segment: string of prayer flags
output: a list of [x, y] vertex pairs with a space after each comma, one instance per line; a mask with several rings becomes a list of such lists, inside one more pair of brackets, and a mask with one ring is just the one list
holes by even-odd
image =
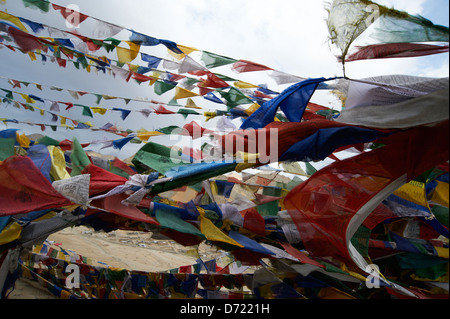
[[27, 31], [26, 27], [22, 24], [22, 22], [19, 17], [17, 17], [6, 12], [2, 11], [0, 11], [0, 20], [7, 21], [7, 23], [11, 23], [22, 31], [24, 32], [28, 32]]
[[[26, 60], [58, 63], [59, 67], [109, 74], [129, 82], [154, 86], [152, 94], [168, 97], [169, 103], [51, 86], [1, 77], [13, 87], [2, 90], [2, 105], [46, 115], [51, 124], [1, 117], [3, 125], [31, 125], [42, 132], [47, 127], [117, 134], [120, 138], [79, 143], [77, 137], [60, 141], [48, 137], [34, 138], [13, 128], [0, 131], [0, 277], [6, 279], [0, 283], [1, 297], [6, 297], [12, 283], [21, 275], [39, 280], [59, 298], [309, 298], [313, 299], [448, 298], [448, 148], [448, 80], [394, 75], [355, 80], [344, 78], [305, 78], [278, 71], [258, 63], [225, 56], [149, 36], [43, 0], [23, 0], [24, 6], [52, 13], [78, 29], [73, 33], [0, 11], [1, 43], [8, 53], [27, 53]], [[332, 41], [341, 51], [342, 64], [347, 61], [416, 56], [448, 52], [448, 29], [421, 17], [380, 6], [368, 0], [334, 0], [329, 9], [328, 24]], [[75, 224], [107, 232], [120, 229], [158, 233], [183, 246], [186, 253], [197, 258], [197, 263], [174, 267], [162, 273], [102, 267], [61, 247], [40, 245], [23, 255], [16, 273], [5, 272], [20, 246], [28, 247], [52, 233]], [[192, 114], [205, 116], [215, 128], [196, 121], [157, 127], [125, 130], [109, 122], [100, 127], [59, 114], [66, 111], [90, 118], [109, 112], [127, 122], [132, 111], [138, 116], [181, 120]], [[241, 73], [264, 71], [278, 85], [293, 84], [281, 92], [209, 70], [214, 68]], [[131, 160], [108, 159], [87, 151], [90, 146], [122, 152], [128, 143], [143, 143]], [[343, 102], [342, 112], [310, 102], [316, 90], [332, 90]], [[80, 288], [67, 289], [63, 276], [54, 276], [73, 263], [80, 267]], [[179, 147], [153, 143], [152, 136], [176, 135], [194, 144]], [[198, 246], [203, 242], [224, 251], [224, 255], [203, 261]], [[26, 88], [41, 90], [45, 87], [69, 95], [70, 100], [51, 100]], [[139, 51], [163, 44], [169, 60]], [[350, 149], [354, 156], [340, 160], [335, 153]], [[126, 40], [112, 38], [122, 30]], [[201, 107], [203, 103], [215, 103], [211, 110]], [[311, 162], [331, 158], [332, 164]], [[199, 137], [209, 140], [200, 146]], [[283, 169], [272, 167], [278, 161]], [[92, 98], [92, 105], [82, 100]], [[220, 103], [228, 108], [219, 111]]]

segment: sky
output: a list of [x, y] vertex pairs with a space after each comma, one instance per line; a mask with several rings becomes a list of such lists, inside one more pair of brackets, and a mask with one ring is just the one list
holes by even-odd
[[[335, 58], [336, 49], [329, 43], [326, 22], [325, 2], [317, 0], [282, 0], [276, 1], [262, 0], [230, 1], [206, 0], [131, 0], [127, 1], [111, 0], [54, 0], [53, 3], [63, 6], [76, 5], [82, 13], [161, 39], [167, 39], [183, 45], [237, 59], [248, 60], [268, 66], [276, 70], [303, 77], [333, 77], [342, 75], [341, 66]], [[110, 75], [90, 73], [72, 67], [60, 68], [54, 63], [31, 62], [27, 56], [2, 48], [0, 52], [0, 88], [12, 89], [3, 77], [39, 83], [44, 85], [132, 98], [139, 97], [167, 102], [170, 97], [156, 95], [148, 83], [139, 85], [131, 81], [127, 83]], [[352, 78], [361, 78], [378, 75], [401, 74], [434, 77], [447, 77], [449, 68], [449, 58], [447, 53], [429, 57], [351, 62], [346, 65], [346, 75]], [[147, 118], [134, 111], [124, 122], [116, 113], [90, 119], [82, 116], [80, 111], [73, 107], [66, 116], [83, 121], [90, 120], [99, 127], [110, 122], [123, 128], [152, 130], [169, 125], [181, 126], [193, 120], [206, 127], [214, 128], [218, 118], [205, 122], [204, 116], [189, 116], [186, 120], [180, 115], [151, 115]], [[436, 24], [449, 26], [449, 0], [381, 0], [377, 3], [415, 14], [420, 14]], [[57, 133], [48, 129], [42, 133], [39, 127], [24, 124], [16, 125], [9, 123], [7, 127], [0, 123], [0, 130], [8, 128], [21, 128], [20, 132], [39, 133], [61, 140], [66, 138], [71, 140], [75, 136], [83, 143], [99, 140], [116, 139], [115, 135], [96, 132], [58, 128]], [[0, 10], [35, 21], [66, 30], [65, 21], [58, 12], [51, 10], [47, 13], [25, 8], [20, 0], [6, 0], [6, 4], [0, 4]], [[280, 92], [288, 86], [277, 86], [264, 70], [247, 74], [238, 74], [231, 72], [228, 65], [212, 70], [254, 84], [267, 84], [270, 89]], [[50, 123], [48, 115], [45, 119], [37, 112], [30, 112], [1, 104], [0, 109], [0, 118], [11, 118], [38, 123]], [[40, 91], [29, 85], [21, 91], [59, 101], [68, 101], [93, 106], [92, 97], [84, 96], [75, 102], [66, 92], [59, 92], [46, 89]], [[121, 150], [91, 146], [91, 149], [123, 158], [133, 155], [143, 144], [128, 144]], [[340, 107], [339, 102], [327, 91], [317, 91], [311, 101], [336, 109]], [[132, 102], [126, 105], [117, 100], [109, 101], [102, 100], [101, 107], [142, 107], [144, 103]], [[155, 47], [145, 47], [140, 50], [160, 57], [171, 59], [162, 45]], [[193, 100], [200, 106], [213, 109], [217, 107], [201, 98]], [[151, 141], [167, 143], [167, 137], [156, 137]], [[121, 40], [128, 40], [125, 33], [121, 32], [115, 37]], [[233, 122], [239, 126], [239, 119]]]

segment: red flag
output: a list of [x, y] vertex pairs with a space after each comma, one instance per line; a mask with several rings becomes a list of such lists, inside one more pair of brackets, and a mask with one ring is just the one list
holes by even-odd
[[260, 215], [256, 209], [252, 208], [240, 212], [242, 213], [244, 217], [244, 221], [243, 228], [244, 228], [253, 232], [259, 235], [264, 236], [266, 235], [265, 228], [265, 223], [264, 218]]
[[124, 162], [118, 158], [116, 157], [115, 157], [111, 164], [113, 164], [111, 165], [120, 169], [130, 175], [133, 175], [137, 173], [129, 166]]
[[151, 217], [147, 215], [140, 210], [134, 206], [125, 206], [120, 202], [125, 199], [129, 196], [125, 194], [119, 194], [111, 196], [101, 199], [92, 201], [92, 206], [104, 209], [109, 212], [113, 214], [133, 220], [152, 224], [159, 225], [157, 221]]
[[288, 243], [286, 242], [280, 242], [280, 244], [285, 250], [288, 253], [292, 256], [296, 258], [305, 265], [305, 263], [309, 264], [314, 265], [321, 268], [325, 268], [325, 266], [314, 260], [309, 257], [298, 250]]
[[[211, 92], [215, 91], [213, 89], [209, 89], [201, 86], [197, 86], [199, 87], [199, 93], [201, 96], [205, 95], [210, 92]], [[201, 83], [202, 82], [198, 83], [201, 84]]]
[[132, 74], [133, 79], [134, 79], [141, 82], [145, 82], [149, 81], [153, 79], [152, 77], [141, 74], [134, 72]]
[[[71, 150], [73, 142], [67, 139], [64, 139], [66, 140], [61, 141], [58, 146], [64, 151]], [[83, 148], [88, 146], [91, 144], [89, 143], [84, 143], [80, 144]]]
[[89, 196], [93, 196], [101, 194], [111, 190], [117, 186], [125, 184], [128, 179], [115, 174], [101, 168], [93, 164], [89, 164], [83, 169], [82, 174], [90, 174]]
[[268, 67], [261, 64], [256, 63], [249, 61], [243, 60], [239, 60], [241, 61], [236, 62], [232, 65], [232, 69], [237, 72], [239, 73], [255, 71], [268, 70], [272, 70], [272, 69]]
[[206, 75], [207, 75], [207, 79], [202, 79], [202, 82], [198, 84], [199, 86], [213, 88], [220, 88], [229, 87], [229, 84], [227, 83], [211, 72], [207, 72]]
[[34, 36], [18, 29], [13, 27], [8, 27], [8, 32], [14, 40], [15, 42], [23, 51], [28, 52], [33, 51], [37, 49], [42, 49], [44, 46], [37, 37]]
[[90, 16], [88, 16], [71, 9], [54, 4], [52, 4], [52, 5], [55, 11], [56, 10], [60, 11], [61, 15], [71, 24], [76, 27], [78, 27], [81, 22], [82, 22]]
[[205, 134], [213, 133], [213, 131], [204, 128], [200, 126], [197, 122], [193, 121], [183, 126], [183, 129], [186, 130], [193, 139], [199, 138]]
[[158, 115], [163, 114], [175, 114], [177, 113], [169, 110], [168, 110], [161, 105], [159, 105], [157, 109], [154, 109], [154, 113]]
[[351, 55], [346, 58], [346, 62], [369, 59], [393, 58], [410, 57], [415, 57], [447, 52], [449, 51], [449, 45], [447, 44], [442, 46], [440, 45], [434, 45], [415, 43], [387, 43], [385, 44], [380, 44], [370, 45], [362, 47], [358, 47], [358, 51]]
[[[57, 62], [60, 67], [64, 67], [65, 69], [66, 65], [67, 60], [59, 58], [56, 58]], [[67, 111], [67, 108], [66, 109]]]
[[15, 156], [10, 156], [3, 161], [0, 165], [0, 216], [17, 214], [53, 208], [58, 208], [67, 205], [71, 205], [70, 201], [56, 191], [48, 180], [42, 174], [29, 157]]
[[190, 265], [186, 265], [188, 266], [180, 266], [179, 269], [179, 273], [192, 273], [192, 266]]
[[346, 261], [355, 261], [349, 251], [349, 242], [355, 231], [372, 211], [389, 195], [396, 189], [427, 170], [447, 160], [449, 149], [449, 129], [448, 120], [433, 127], [420, 127], [393, 134], [383, 140], [386, 146], [357, 156], [333, 163], [312, 175], [310, 179], [302, 183], [291, 191], [285, 198], [284, 204], [299, 231], [305, 248], [314, 256], [324, 257], [329, 256]]
[[[224, 152], [227, 145], [231, 145], [233, 153], [237, 151], [249, 152], [249, 145], [255, 145], [259, 147], [259, 139], [265, 139], [266, 143], [261, 143], [266, 145], [266, 150], [261, 150], [257, 149], [257, 153], [267, 152], [264, 154], [270, 154], [271, 137], [270, 129], [277, 129], [277, 141], [271, 141], [276, 143], [278, 151], [278, 156], [280, 156], [293, 145], [311, 135], [321, 129], [328, 128], [348, 127], [350, 125], [326, 119], [322, 117], [302, 122], [273, 122], [261, 129], [255, 130], [253, 135], [251, 130], [237, 130], [223, 136], [221, 141]], [[388, 132], [393, 130], [377, 130], [381, 132]]]

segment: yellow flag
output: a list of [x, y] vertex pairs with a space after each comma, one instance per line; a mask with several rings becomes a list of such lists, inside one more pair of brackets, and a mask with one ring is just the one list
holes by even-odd
[[139, 68], [139, 65], [128, 64], [130, 71], [135, 72], [137, 72]]
[[199, 252], [198, 250], [198, 246], [193, 247], [195, 248], [190, 249], [185, 252], [185, 255], [193, 257], [200, 258]]
[[31, 61], [33, 61], [37, 60], [36, 56], [34, 52], [30, 51], [29, 53], [28, 51], [29, 58], [30, 56]]
[[30, 141], [28, 137], [27, 137], [24, 132], [22, 135], [19, 135], [16, 131], [16, 139], [20, 146], [26, 148], [28, 148], [30, 145]]
[[199, 95], [195, 93], [183, 88], [177, 86], [175, 92], [175, 96], [174, 98], [175, 100], [185, 98], [196, 96], [198, 96]]
[[414, 181], [410, 181], [409, 183], [405, 184], [394, 192], [393, 194], [414, 203], [420, 205], [424, 207], [429, 207], [428, 202], [426, 196], [425, 184], [420, 182]]
[[48, 145], [47, 148], [49, 152], [51, 160], [52, 166], [51, 164], [50, 174], [54, 180], [59, 180], [63, 179], [70, 178], [70, 174], [67, 172], [66, 167], [66, 162], [65, 160], [63, 151], [58, 147], [52, 146], [54, 145]]
[[188, 108], [201, 109], [201, 107], [198, 107], [194, 101], [189, 97], [186, 102], [185, 108], [186, 107]]
[[449, 184], [444, 182], [438, 181], [436, 181], [437, 185], [432, 194], [431, 201], [444, 206], [448, 208], [449, 206]]
[[140, 45], [130, 41], [124, 41], [129, 45], [130, 49], [128, 49], [120, 47], [116, 47], [116, 48], [118, 59], [120, 63], [129, 63], [134, 60], [137, 56], [139, 52], [140, 48]]
[[215, 112], [204, 112], [204, 116], [206, 117], [206, 121], [208, 121], [213, 118], [217, 116], [217, 113]]
[[104, 115], [106, 113], [107, 109], [99, 107], [91, 107], [91, 109], [94, 113], [98, 113], [102, 115]]
[[35, 103], [35, 100], [31, 98], [26, 94], [20, 93], [20, 94], [24, 100], [28, 103], [32, 103], [31, 104]]
[[236, 166], [235, 171], [239, 173], [248, 168], [251, 168], [257, 165], [257, 163], [252, 163], [245, 162], [241, 163], [238, 163]]
[[236, 153], [236, 159], [242, 159], [243, 161], [248, 163], [249, 162], [255, 163], [258, 158], [259, 158], [259, 153], [250, 153], [239, 151], [237, 152]]
[[137, 133], [137, 137], [141, 140], [144, 141], [148, 141], [149, 138], [153, 136], [164, 135], [164, 133], [156, 131], [149, 131], [145, 132], [141, 132]]
[[177, 44], [177, 46], [183, 53], [178, 54], [169, 49], [168, 48], [168, 53], [174, 57], [178, 60], [184, 59], [185, 55], [189, 55], [190, 53], [194, 51], [199, 51], [195, 48], [186, 46]]
[[249, 88], [258, 88], [259, 86], [246, 82], [242, 81], [239, 80], [239, 81], [234, 82], [234, 86], [237, 88], [244, 88], [242, 89]]
[[22, 230], [22, 226], [20, 226], [20, 224], [16, 222], [13, 222], [9, 224], [0, 232], [0, 245], [3, 245], [11, 242], [15, 240], [20, 238], [20, 235]]
[[21, 30], [28, 33], [27, 29], [25, 27], [22, 23], [19, 18], [2, 11], [0, 11], [0, 20], [6, 20], [10, 22], [15, 25]]
[[246, 110], [245, 109], [245, 113], [247, 113], [249, 115], [253, 114], [260, 106], [259, 104], [255, 103], [253, 104]]
[[214, 181], [210, 181], [210, 185], [211, 191], [213, 195], [213, 196], [218, 195], [218, 187], [215, 181], [213, 180]]
[[207, 218], [202, 215], [199, 216], [200, 220], [200, 230], [205, 236], [208, 240], [215, 241], [223, 242], [240, 247], [245, 247], [228, 236], [224, 233], [218, 228]]

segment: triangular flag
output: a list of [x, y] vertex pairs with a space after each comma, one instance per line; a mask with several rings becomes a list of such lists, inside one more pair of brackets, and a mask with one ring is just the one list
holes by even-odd
[[185, 57], [181, 63], [178, 70], [178, 73], [183, 74], [181, 73], [186, 73], [199, 70], [205, 70], [205, 68], [190, 57], [189, 56], [185, 56]]
[[185, 107], [197, 109], [201, 109], [201, 107], [198, 107], [194, 101], [190, 98], [188, 98], [186, 102], [186, 103]]
[[242, 81], [239, 80], [239, 81], [234, 82], [234, 86], [237, 88], [258, 88], [259, 86], [246, 82]]
[[236, 71], [238, 73], [267, 70], [272, 70], [272, 69], [266, 66], [256, 63], [250, 61], [242, 60], [237, 61], [239, 62], [235, 62], [232, 66], [232, 70]]
[[238, 60], [219, 55], [205, 51], [204, 52], [203, 50], [201, 59], [205, 64], [206, 68], [211, 68], [220, 66], [234, 63], [238, 61]]
[[181, 60], [192, 52], [197, 50], [196, 48], [185, 46], [177, 44], [177, 48], [182, 52], [180, 53], [175, 52], [172, 50], [168, 49], [168, 53], [174, 57], [178, 60]]
[[120, 47], [116, 47], [116, 48], [118, 59], [120, 63], [129, 63], [135, 59], [139, 53], [140, 47], [140, 45], [136, 43], [129, 41], [124, 41], [129, 45], [130, 49], [128, 49]]
[[154, 85], [154, 92], [159, 95], [161, 95], [166, 92], [174, 88], [176, 85], [169, 83], [165, 81], [161, 81], [157, 80]]
[[198, 94], [190, 91], [188, 90], [177, 86], [175, 90], [175, 97], [173, 98], [178, 99], [187, 98], [189, 97], [198, 96]]

